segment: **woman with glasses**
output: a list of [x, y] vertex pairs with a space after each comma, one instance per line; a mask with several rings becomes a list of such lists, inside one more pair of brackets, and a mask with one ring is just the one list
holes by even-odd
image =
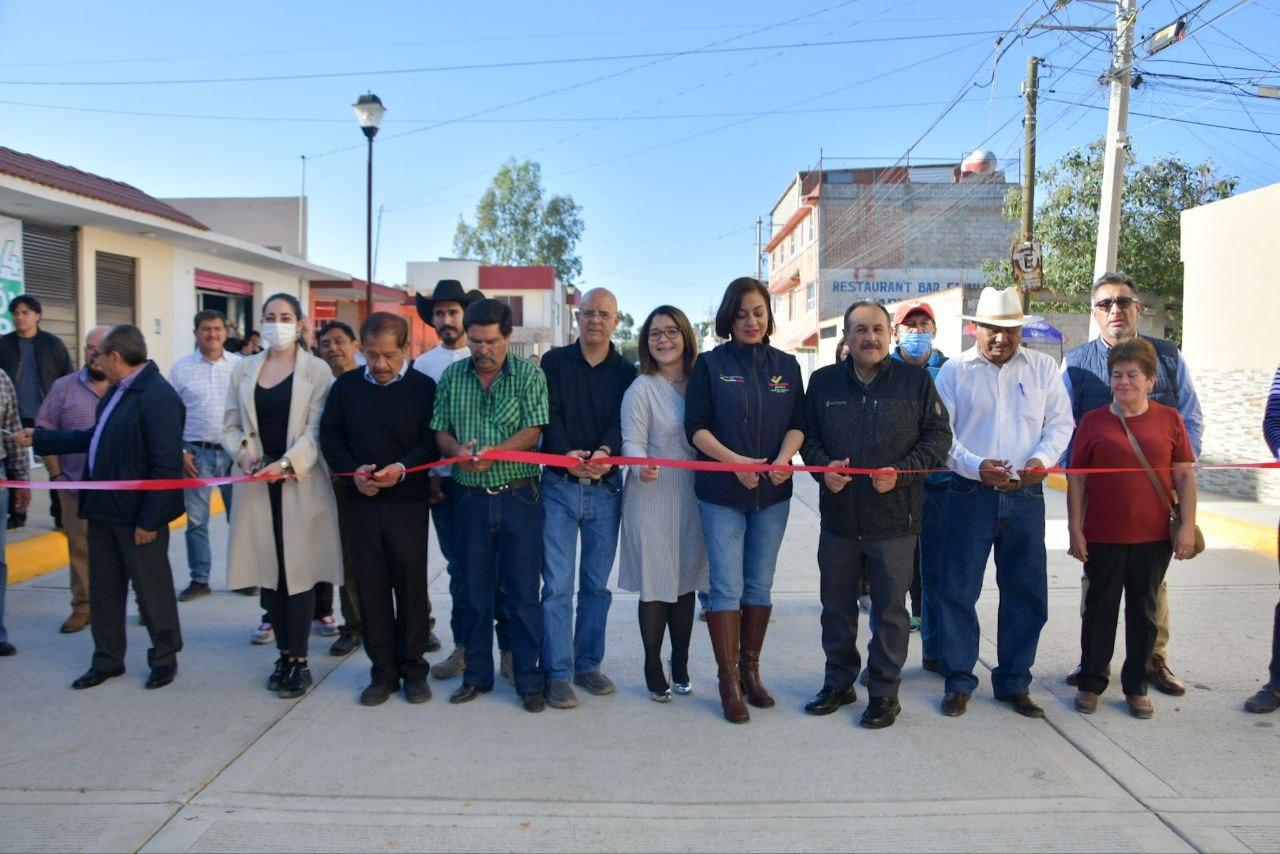
[[269, 349], [238, 362], [233, 369], [222, 436], [224, 447], [243, 473], [256, 475], [261, 481], [234, 485], [228, 552], [228, 583], [231, 588], [259, 587], [263, 590], [280, 656], [266, 686], [284, 700], [304, 695], [313, 682], [308, 665], [308, 638], [316, 605], [315, 586], [320, 582], [342, 584], [342, 569], [336, 503], [318, 443], [320, 419], [333, 378], [327, 363], [299, 345], [304, 318], [297, 298], [287, 294], [275, 294], [263, 304], [262, 330]]
[[[638, 613], [645, 658], [644, 675], [652, 701], [670, 703], [673, 691], [684, 696], [693, 690], [687, 664], [695, 610], [695, 592], [706, 590], [708, 561], [694, 488], [694, 472], [643, 464], [629, 469], [624, 494], [619, 587], [640, 593]], [[622, 416], [623, 456], [688, 460], [696, 457], [684, 434], [685, 396], [688, 379], [698, 354], [696, 340], [689, 319], [679, 309], [665, 305], [654, 309], [641, 326], [639, 340], [640, 374], [623, 397]], [[667, 681], [660, 656], [665, 634], [671, 637], [671, 686]]]
[[[717, 662], [723, 715], [732, 723], [744, 723], [750, 719], [744, 700], [762, 709], [776, 704], [760, 679], [759, 659], [772, 609], [771, 592], [777, 556], [786, 526], [792, 489], [791, 472], [782, 468], [767, 471], [697, 472], [694, 485], [709, 556], [710, 609], [708, 626]], [[685, 430], [700, 459], [740, 465], [788, 465], [804, 441], [803, 379], [796, 358], [769, 345], [775, 327], [767, 288], [756, 279], [745, 277], [730, 282], [717, 312], [715, 326], [717, 337], [731, 339], [696, 360], [686, 396]]]

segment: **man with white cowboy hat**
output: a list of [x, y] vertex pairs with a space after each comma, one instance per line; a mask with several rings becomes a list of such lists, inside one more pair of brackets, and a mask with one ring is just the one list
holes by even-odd
[[954, 473], [946, 513], [946, 569], [939, 584], [941, 629], [941, 673], [947, 681], [941, 711], [951, 717], [962, 715], [978, 681], [973, 671], [978, 657], [979, 625], [976, 608], [989, 555], [994, 547], [999, 598], [998, 664], [992, 674], [994, 696], [1027, 717], [1043, 717], [1043, 711], [1028, 693], [1040, 633], [1047, 619], [1047, 565], [1043, 487], [1046, 466], [1058, 460], [1070, 440], [1074, 425], [1069, 398], [1054, 358], [1020, 346], [1022, 325], [1040, 318], [1023, 314], [1019, 292], [985, 287], [974, 312], [962, 318], [974, 323], [977, 346], [948, 361], [938, 373], [936, 388], [949, 413], [954, 436], [947, 462]]

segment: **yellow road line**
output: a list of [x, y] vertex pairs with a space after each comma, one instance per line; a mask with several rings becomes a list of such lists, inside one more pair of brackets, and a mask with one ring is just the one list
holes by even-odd
[[[69, 562], [69, 553], [66, 535], [61, 531], [54, 531], [6, 544], [5, 559], [9, 569], [8, 583], [12, 585], [55, 572], [67, 566]], [[210, 508], [211, 516], [223, 513], [220, 493], [215, 489]], [[170, 530], [175, 531], [185, 527], [188, 518], [184, 515], [170, 523]]]

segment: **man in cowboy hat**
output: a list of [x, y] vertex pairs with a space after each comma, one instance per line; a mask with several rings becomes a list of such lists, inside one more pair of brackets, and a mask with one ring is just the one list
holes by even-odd
[[[467, 307], [485, 296], [478, 290], [466, 291], [458, 280], [445, 279], [438, 281], [430, 298], [415, 293], [416, 309], [422, 320], [434, 328], [440, 343], [417, 358], [412, 367], [439, 383], [444, 370], [455, 362], [467, 359], [470, 355], [463, 329], [463, 316]], [[455, 526], [453, 518], [456, 501], [447, 469], [435, 469], [430, 476], [430, 493], [431, 515], [441, 553], [445, 560], [450, 582], [451, 607], [450, 626], [455, 646], [447, 659], [433, 667], [432, 674], [439, 679], [449, 679], [461, 674], [465, 667], [463, 638], [465, 634], [463, 624], [465, 585], [459, 562], [454, 555], [451, 538]], [[495, 614], [499, 615], [498, 637], [500, 649], [507, 650], [503, 610], [495, 606]], [[509, 652], [502, 652], [501, 670], [505, 676], [510, 670]]]
[[1044, 713], [1028, 694], [1040, 632], [1047, 619], [1047, 564], [1043, 486], [1046, 465], [1058, 460], [1072, 436], [1073, 424], [1070, 401], [1055, 361], [1050, 356], [1020, 347], [1022, 325], [1039, 318], [1024, 315], [1017, 290], [982, 290], [975, 313], [962, 318], [974, 322], [977, 346], [946, 362], [937, 376], [937, 390], [950, 415], [954, 438], [948, 461], [953, 474], [946, 514], [946, 568], [939, 585], [941, 629], [941, 674], [947, 679], [941, 711], [951, 717], [962, 715], [978, 682], [974, 672], [978, 654], [979, 626], [976, 608], [989, 555], [994, 547], [999, 593], [998, 665], [992, 674], [994, 696], [1027, 717], [1042, 717]]

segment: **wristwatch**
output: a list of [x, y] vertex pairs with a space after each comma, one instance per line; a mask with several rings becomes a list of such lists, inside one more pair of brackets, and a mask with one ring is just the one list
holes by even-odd
[[287, 475], [291, 475], [295, 473], [291, 461], [286, 457], [281, 457], [278, 461], [281, 467], [282, 473]]

